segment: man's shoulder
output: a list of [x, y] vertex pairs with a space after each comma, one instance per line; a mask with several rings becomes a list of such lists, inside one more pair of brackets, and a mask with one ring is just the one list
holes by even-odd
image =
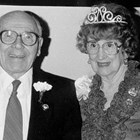
[[34, 71], [34, 76], [37, 77], [37, 78], [43, 80], [41, 81], [46, 81], [52, 83], [50, 84], [54, 84], [60, 86], [60, 87], [63, 86], [63, 87], [68, 85], [72, 85], [73, 87], [74, 81], [74, 80], [70, 78], [62, 76], [48, 72], [45, 71], [41, 69], [40, 70]]
[[46, 82], [52, 86], [52, 89], [49, 91], [55, 94], [52, 94], [54, 98], [55, 96], [57, 99], [58, 100], [64, 98], [68, 99], [70, 102], [72, 99], [72, 102], [77, 100], [76, 95], [75, 87], [74, 82], [74, 80], [69, 78], [57, 75], [47, 72], [43, 71], [44, 70], [39, 70], [38, 72], [37, 70], [37, 74], [35, 71], [34, 76], [37, 77], [36, 82], [39, 81]]

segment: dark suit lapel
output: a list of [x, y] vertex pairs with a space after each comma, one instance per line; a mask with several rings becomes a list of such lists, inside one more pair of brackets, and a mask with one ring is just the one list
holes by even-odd
[[[44, 94], [42, 98], [41, 102], [39, 102], [39, 97], [40, 93], [35, 90], [32, 84], [32, 91], [31, 106], [31, 110], [29, 126], [28, 136], [28, 140], [41, 140], [45, 139], [45, 134], [48, 130], [49, 124], [49, 120], [51, 117], [52, 110], [53, 108], [49, 100], [49, 95], [51, 91], [48, 91], [44, 92]], [[33, 82], [33, 84], [39, 81], [42, 82], [44, 82], [42, 78], [40, 78], [44, 76], [43, 75], [38, 77], [37, 75], [34, 75]]]

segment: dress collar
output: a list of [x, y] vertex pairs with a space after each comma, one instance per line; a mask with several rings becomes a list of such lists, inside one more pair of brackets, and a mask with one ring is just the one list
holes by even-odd
[[115, 85], [117, 86], [121, 83], [120, 82], [124, 80], [125, 72], [126, 72], [128, 68], [126, 64], [125, 66], [124, 63], [120, 68], [119, 70], [114, 77], [110, 80], [108, 80], [104, 78], [102, 78], [102, 81], [101, 90], [106, 87], [103, 86], [110, 85], [112, 88], [114, 84]]

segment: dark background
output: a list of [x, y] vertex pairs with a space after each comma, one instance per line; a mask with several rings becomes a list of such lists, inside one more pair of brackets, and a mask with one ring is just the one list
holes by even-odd
[[[0, 0], [0, 4], [3, 5], [14, 5], [29, 6], [91, 6], [97, 1], [99, 0]], [[112, 2], [116, 2], [125, 6], [130, 7], [140, 7], [140, 0], [109, 0]]]

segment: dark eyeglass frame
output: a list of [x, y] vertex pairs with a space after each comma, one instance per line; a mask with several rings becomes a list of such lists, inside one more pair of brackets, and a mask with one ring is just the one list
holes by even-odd
[[[24, 32], [20, 34], [19, 35], [16, 31], [8, 30], [4, 30], [0, 32], [0, 39], [3, 44], [10, 45], [15, 43], [16, 41], [18, 36], [20, 36], [22, 43], [27, 46], [32, 46], [36, 44], [39, 38], [41, 38], [41, 36], [33, 32]], [[7, 43], [3, 41], [2, 36], [2, 35], [4, 32], [8, 32], [9, 31], [16, 33], [16, 35], [17, 35], [15, 40], [11, 43]], [[34, 43], [30, 45], [26, 44], [23, 40], [22, 38], [22, 34], [24, 34], [25, 33], [30, 33], [35, 35], [36, 39]]]

